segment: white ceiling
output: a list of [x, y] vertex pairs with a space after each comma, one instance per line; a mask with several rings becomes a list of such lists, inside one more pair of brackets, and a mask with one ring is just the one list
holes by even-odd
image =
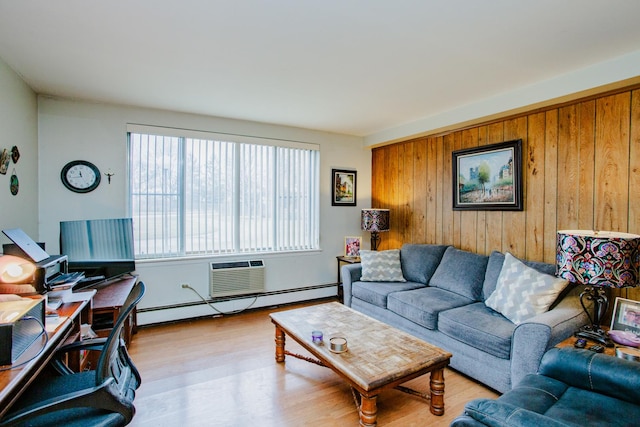
[[516, 91], [632, 54], [640, 54], [640, 1], [632, 0], [185, 0], [0, 0], [0, 56], [36, 93], [279, 124], [367, 137], [502, 95]]

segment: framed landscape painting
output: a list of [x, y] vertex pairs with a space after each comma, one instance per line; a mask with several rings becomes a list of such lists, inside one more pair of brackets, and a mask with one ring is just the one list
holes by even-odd
[[454, 151], [452, 155], [453, 189], [453, 210], [523, 210], [522, 173], [522, 140], [514, 140], [496, 144]]
[[353, 170], [348, 170], [332, 169], [332, 206], [356, 206], [356, 182], [357, 172]]

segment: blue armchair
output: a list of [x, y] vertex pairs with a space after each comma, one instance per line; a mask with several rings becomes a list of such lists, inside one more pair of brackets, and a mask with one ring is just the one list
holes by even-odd
[[553, 348], [544, 355], [538, 373], [528, 375], [510, 391], [496, 399], [477, 399], [466, 403], [464, 414], [453, 420], [452, 427], [505, 426], [559, 427], [574, 426], [638, 426], [640, 422], [640, 363], [579, 349], [570, 348]]

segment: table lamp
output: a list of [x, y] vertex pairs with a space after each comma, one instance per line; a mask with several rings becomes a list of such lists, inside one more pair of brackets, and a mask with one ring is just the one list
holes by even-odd
[[389, 209], [362, 209], [361, 214], [361, 230], [371, 232], [371, 250], [377, 251], [380, 240], [379, 232], [389, 231], [389, 217], [390, 213]]
[[31, 262], [25, 259], [11, 255], [2, 255], [0, 258], [0, 283], [11, 284], [22, 284], [29, 283], [32, 281], [35, 270], [35, 265]]
[[[574, 283], [585, 285], [585, 289], [580, 295], [580, 302], [590, 321], [590, 325], [586, 325], [576, 332], [575, 336], [596, 341], [609, 347], [614, 344], [601, 328], [600, 322], [608, 307], [607, 288], [614, 288], [633, 287], [637, 286], [640, 275], [640, 235], [616, 232], [581, 230], [562, 230], [557, 232], [557, 263], [556, 268], [557, 276]], [[593, 302], [593, 309], [591, 314], [587, 306], [589, 300]]]

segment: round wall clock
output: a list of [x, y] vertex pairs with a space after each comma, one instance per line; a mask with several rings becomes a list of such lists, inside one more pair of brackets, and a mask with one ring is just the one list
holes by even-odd
[[70, 190], [77, 193], [86, 193], [92, 191], [97, 188], [100, 183], [101, 177], [100, 171], [93, 163], [82, 160], [76, 160], [68, 163], [61, 169], [61, 180], [65, 187]]

